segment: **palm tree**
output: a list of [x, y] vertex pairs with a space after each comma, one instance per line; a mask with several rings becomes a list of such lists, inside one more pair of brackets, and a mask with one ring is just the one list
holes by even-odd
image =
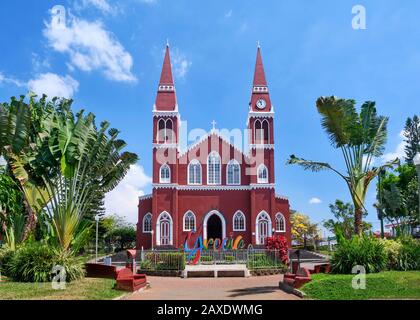
[[[18, 100], [12, 96], [10, 104], [6, 103], [0, 104], [0, 156], [4, 157], [9, 165], [8, 169], [13, 177], [18, 181], [24, 200], [24, 205], [26, 213], [25, 224], [22, 240], [23, 241], [28, 237], [30, 232], [35, 228], [38, 213], [42, 210], [42, 199], [46, 199], [46, 193], [40, 181], [32, 178], [36, 177], [30, 174], [30, 163], [36, 159], [36, 142], [38, 134], [42, 134], [42, 131], [37, 131], [39, 116], [34, 118], [33, 113], [44, 114], [46, 109], [45, 96], [39, 102], [35, 100], [35, 96], [32, 95], [28, 104], [24, 102], [25, 95]], [[51, 105], [47, 105], [51, 109]]]
[[366, 210], [364, 204], [367, 191], [370, 183], [378, 174], [382, 169], [391, 167], [399, 163], [399, 158], [388, 162], [378, 167], [372, 167], [374, 159], [383, 155], [384, 150], [387, 137], [387, 126], [388, 118], [383, 116], [378, 116], [376, 111], [375, 102], [367, 101], [362, 105], [360, 114], [356, 111], [355, 104], [355, 100], [349, 99], [342, 99], [333, 97], [320, 97], [316, 103], [317, 108], [322, 118], [322, 126], [329, 136], [332, 145], [336, 148], [341, 150], [345, 163], [347, 173], [343, 173], [333, 167], [328, 163], [307, 160], [291, 155], [287, 162], [289, 164], [296, 164], [301, 166], [306, 170], [310, 170], [316, 172], [323, 170], [330, 170], [334, 172], [344, 180], [348, 186], [355, 210], [354, 228], [355, 234], [362, 234], [362, 220], [363, 214]]
[[118, 138], [119, 130], [109, 128], [109, 123], [103, 121], [98, 129], [95, 124], [95, 117], [90, 112], [86, 117], [82, 111], [74, 115], [71, 110], [72, 100], [55, 98], [48, 102], [45, 96], [38, 100], [31, 96], [29, 104], [25, 104], [23, 95], [20, 100], [12, 99], [10, 104], [0, 104], [0, 155], [4, 155], [10, 171], [19, 183], [24, 196], [27, 218], [26, 238], [35, 225], [37, 215], [46, 211], [54, 231], [54, 237], [61, 248], [77, 247], [76, 242], [81, 242], [89, 230], [83, 220], [92, 220], [93, 215], [102, 211], [105, 194], [113, 189], [123, 179], [131, 165], [138, 160], [137, 154], [121, 151], [127, 144]]
[[105, 194], [113, 189], [124, 177], [132, 164], [138, 161], [137, 155], [129, 152], [121, 152], [126, 143], [118, 138], [119, 131], [115, 129], [109, 129], [109, 122], [102, 122], [99, 129], [96, 128], [94, 115], [90, 113], [85, 117], [82, 110], [74, 117], [69, 105], [63, 104], [53, 117], [54, 121], [50, 131], [50, 135], [44, 137], [48, 142], [41, 145], [48, 145], [46, 153], [50, 152], [59, 165], [60, 169], [58, 174], [52, 177], [46, 176], [42, 177], [48, 193], [48, 198], [52, 200], [45, 208], [51, 218], [57, 241], [60, 247], [65, 250], [71, 248], [76, 251], [86, 238], [89, 232], [90, 224], [83, 220], [101, 211]]

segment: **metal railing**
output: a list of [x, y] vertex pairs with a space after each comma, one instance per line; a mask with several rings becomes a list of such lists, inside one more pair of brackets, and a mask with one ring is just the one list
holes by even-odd
[[[282, 256], [279, 250], [255, 249], [244, 249], [240, 250], [224, 250], [220, 251], [212, 250], [202, 250], [198, 264], [208, 265], [215, 264], [245, 264], [249, 270], [264, 269], [284, 269], [285, 265], [282, 260]], [[185, 269], [185, 265], [189, 264], [194, 260], [195, 256], [180, 250], [141, 250], [137, 256], [136, 261], [137, 266], [142, 270], [161, 271], [166, 271], [170, 270], [181, 271]]]

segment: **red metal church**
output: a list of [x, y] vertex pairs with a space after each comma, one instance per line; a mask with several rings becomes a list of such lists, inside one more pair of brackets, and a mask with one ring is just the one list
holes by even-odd
[[156, 99], [153, 110], [153, 193], [139, 198], [137, 233], [137, 248], [179, 247], [184, 244], [186, 237], [191, 230], [195, 230], [194, 236], [202, 236], [203, 240], [233, 238], [241, 235], [246, 245], [264, 245], [266, 238], [273, 235], [285, 235], [290, 245], [289, 202], [287, 198], [275, 194], [274, 113], [266, 80], [260, 50], [258, 46], [256, 63], [247, 123], [248, 149], [245, 153], [241, 151], [219, 134], [215, 128], [185, 150], [180, 150], [180, 113], [178, 107], [170, 59], [169, 45], [167, 46]]

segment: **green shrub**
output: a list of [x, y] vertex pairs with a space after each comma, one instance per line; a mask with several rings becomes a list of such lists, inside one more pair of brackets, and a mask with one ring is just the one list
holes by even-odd
[[401, 242], [394, 240], [380, 239], [380, 241], [384, 247], [385, 252], [387, 257], [387, 268], [390, 270], [398, 270], [398, 256], [402, 245]]
[[151, 270], [152, 268], [152, 262], [149, 260], [144, 260], [142, 261], [141, 261], [140, 265], [140, 269], [143, 270]]
[[202, 262], [213, 262], [213, 257], [208, 255], [207, 256], [205, 255], [201, 255], [200, 260]]
[[250, 269], [284, 269], [287, 267], [281, 261], [277, 259], [277, 260], [269, 254], [263, 253], [257, 253], [253, 254], [249, 254], [248, 258], [247, 267]]
[[185, 260], [186, 262], [185, 256], [183, 252], [162, 252], [156, 251], [158, 252], [148, 253], [146, 254], [145, 259], [150, 261], [152, 267], [150, 268], [157, 270], [181, 270], [185, 269]]
[[400, 240], [401, 242], [401, 246], [397, 258], [397, 262], [396, 269], [404, 271], [415, 270], [420, 270], [420, 241], [410, 238], [404, 238]]
[[52, 273], [53, 267], [59, 265], [64, 266], [66, 273], [66, 281], [69, 282], [83, 277], [84, 275], [83, 263], [68, 252], [62, 252], [54, 249], [45, 244], [32, 242], [34, 243], [27, 243], [17, 249], [11, 260], [7, 263], [7, 273], [14, 281], [21, 282], [47, 282], [52, 280], [53, 275]]
[[372, 273], [381, 271], [387, 268], [387, 254], [382, 243], [378, 239], [366, 236], [358, 237], [360, 236], [355, 236], [349, 240], [343, 239], [339, 244], [331, 259], [331, 270], [333, 273], [346, 274], [350, 274], [354, 266], [359, 265], [364, 266], [366, 273]]
[[4, 247], [0, 248], [0, 273], [5, 276], [8, 276], [8, 266], [15, 252], [6, 246], [2, 246]]
[[235, 259], [236, 258], [232, 255], [226, 255], [225, 257], [225, 261], [228, 262], [233, 262]]

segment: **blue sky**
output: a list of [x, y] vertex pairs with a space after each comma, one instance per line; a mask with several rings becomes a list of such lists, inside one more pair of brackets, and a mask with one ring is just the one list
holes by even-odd
[[[340, 152], [333, 149], [321, 127], [315, 104], [316, 98], [325, 94], [357, 99], [359, 105], [366, 100], [376, 100], [379, 113], [390, 117], [387, 156], [401, 155], [402, 146], [400, 134], [406, 118], [419, 111], [420, 39], [419, 19], [420, 4], [413, 1], [219, 1], [120, 0], [24, 1], [2, 2], [0, 9], [0, 101], [6, 101], [12, 96], [26, 93], [28, 89], [72, 96], [75, 100], [75, 107], [94, 112], [99, 120], [107, 120], [122, 131], [121, 136], [128, 142], [129, 150], [139, 154], [141, 160], [123, 183], [107, 200], [107, 211], [127, 216], [132, 222], [136, 220], [136, 195], [150, 192], [152, 122], [151, 111], [156, 93], [166, 39], [170, 41], [175, 74], [178, 101], [183, 121], [187, 119], [189, 128], [211, 129], [211, 120], [216, 120], [218, 128], [244, 128], [247, 115], [256, 51], [256, 41], [260, 40], [266, 73], [275, 110], [276, 172], [277, 192], [290, 198], [292, 207], [307, 214], [317, 223], [331, 216], [327, 205], [337, 199], [350, 200], [345, 184], [331, 172], [309, 173], [297, 167], [286, 166], [285, 161], [290, 154], [328, 162], [343, 169]], [[352, 25], [352, 7], [358, 3], [366, 8], [366, 30], [353, 30]], [[66, 10], [65, 28], [61, 29], [51, 21], [51, 7], [61, 4]], [[368, 219], [377, 230], [379, 226], [372, 204], [375, 194], [373, 184], [367, 197]], [[312, 198], [320, 199], [320, 203], [309, 203]]]

